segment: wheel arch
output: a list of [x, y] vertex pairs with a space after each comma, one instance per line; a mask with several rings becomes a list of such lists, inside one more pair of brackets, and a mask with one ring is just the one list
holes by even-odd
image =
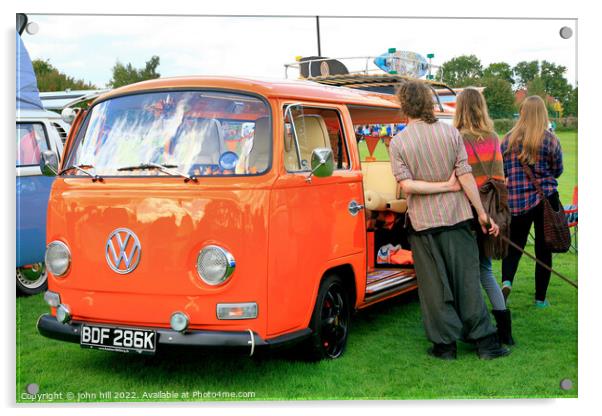
[[329, 276], [334, 274], [340, 277], [343, 281], [351, 296], [350, 302], [352, 306], [353, 311], [357, 309], [358, 297], [358, 283], [356, 279], [357, 275], [353, 265], [350, 263], [341, 263], [343, 264], [333, 265], [325, 269], [314, 288], [308, 316], [307, 323], [309, 324], [312, 315], [315, 308], [316, 302], [318, 297], [319, 289], [323, 281]]
[[320, 285], [326, 277], [334, 274], [341, 278], [345, 286], [349, 291], [350, 297], [350, 301], [354, 309], [357, 302], [357, 292], [356, 275], [352, 265], [348, 263], [335, 266], [330, 268], [324, 272], [320, 280]]

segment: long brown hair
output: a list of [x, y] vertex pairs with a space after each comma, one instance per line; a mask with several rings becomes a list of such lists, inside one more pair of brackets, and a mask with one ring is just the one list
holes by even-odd
[[521, 103], [519, 119], [509, 133], [509, 144], [507, 152], [517, 151], [521, 142], [522, 144], [522, 149], [518, 156], [520, 160], [531, 165], [536, 162], [538, 153], [544, 138], [544, 134], [548, 127], [549, 120], [546, 106], [544, 100], [538, 96], [529, 96]]
[[434, 114], [434, 104], [432, 92], [423, 82], [415, 81], [408, 81], [402, 83], [399, 87], [396, 94], [400, 102], [402, 114], [413, 119], [420, 119], [425, 122], [431, 124], [436, 122], [437, 120]]
[[491, 135], [495, 132], [493, 123], [489, 116], [487, 105], [484, 96], [476, 88], [468, 87], [459, 94], [456, 101], [456, 111], [454, 117], [454, 126], [463, 134], [470, 134], [479, 138], [483, 138]]

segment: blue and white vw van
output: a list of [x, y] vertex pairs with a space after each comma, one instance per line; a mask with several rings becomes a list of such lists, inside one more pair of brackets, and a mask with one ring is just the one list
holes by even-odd
[[18, 31], [16, 37], [16, 191], [16, 286], [18, 294], [34, 294], [45, 290], [47, 281], [44, 259], [46, 238], [46, 215], [50, 189], [54, 178], [43, 176], [39, 166], [41, 152], [48, 150], [54, 151], [58, 155], [62, 155], [63, 145], [69, 126], [59, 114], [45, 110], [40, 100], [36, 77], [29, 56]]
[[46, 217], [48, 201], [51, 186], [54, 178], [42, 175], [39, 165], [41, 151], [52, 150], [58, 155], [62, 155], [63, 141], [70, 126], [62, 120], [60, 115], [49, 111], [37, 109], [21, 109], [16, 120], [16, 254], [16, 283], [17, 293], [28, 295], [41, 292], [46, 289], [47, 277], [44, 263], [44, 257], [46, 242]]

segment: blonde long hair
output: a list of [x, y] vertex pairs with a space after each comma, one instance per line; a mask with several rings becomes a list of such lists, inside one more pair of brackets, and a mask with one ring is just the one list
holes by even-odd
[[518, 149], [518, 145], [522, 142], [522, 149], [518, 156], [520, 161], [530, 164], [536, 163], [538, 153], [544, 138], [544, 134], [548, 127], [549, 122], [547, 109], [544, 100], [538, 96], [529, 96], [521, 103], [519, 119], [509, 133], [509, 144], [507, 153]]
[[456, 111], [454, 117], [454, 126], [463, 134], [471, 134], [481, 139], [494, 133], [494, 125], [489, 115], [487, 105], [483, 95], [476, 88], [468, 87], [463, 90], [458, 96], [456, 102]]

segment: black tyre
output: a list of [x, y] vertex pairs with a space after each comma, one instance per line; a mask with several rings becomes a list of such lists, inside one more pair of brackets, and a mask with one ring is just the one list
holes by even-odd
[[16, 289], [17, 295], [23, 296], [34, 295], [46, 291], [47, 287], [47, 272], [44, 263], [36, 263], [36, 264], [24, 267], [16, 268]]
[[304, 350], [306, 358], [312, 361], [324, 359], [334, 359], [340, 357], [343, 353], [347, 343], [351, 310], [351, 301], [349, 291], [340, 277], [331, 275], [322, 280], [310, 322], [311, 336], [306, 342]]

